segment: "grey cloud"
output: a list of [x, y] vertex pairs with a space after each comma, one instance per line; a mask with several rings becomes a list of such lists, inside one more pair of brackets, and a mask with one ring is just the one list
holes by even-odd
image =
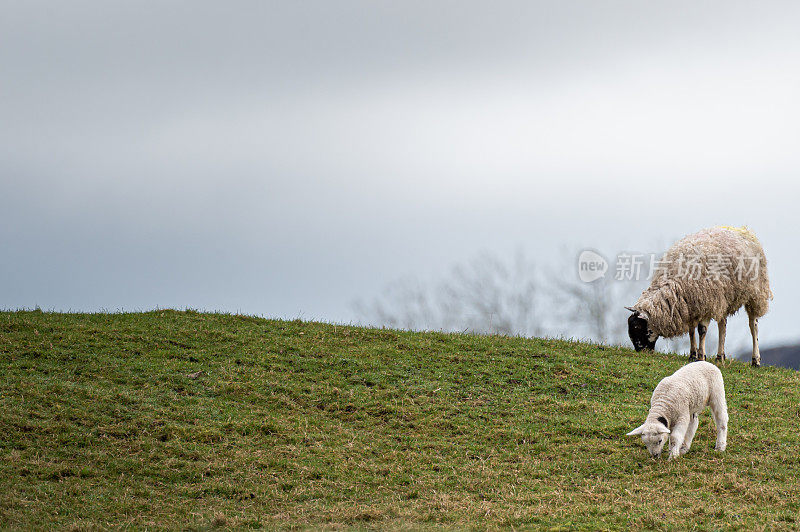
[[776, 294], [773, 335], [788, 338], [799, 335], [786, 302], [799, 295], [793, 279], [796, 176], [800, 166], [796, 133], [800, 6], [792, 2], [673, 2], [666, 4], [631, 2], [149, 2], [121, 4], [102, 2], [22, 2], [5, 4], [0, 25], [0, 163], [3, 260], [0, 305], [87, 309], [171, 305], [347, 320], [349, 302], [404, 274], [434, 275], [486, 248], [505, 254], [522, 245], [543, 263], [553, 260], [559, 247], [640, 248], [716, 223], [750, 223], [772, 251]]

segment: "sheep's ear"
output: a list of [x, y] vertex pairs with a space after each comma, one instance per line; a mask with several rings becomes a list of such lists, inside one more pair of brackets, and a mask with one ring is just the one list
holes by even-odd
[[634, 436], [642, 434], [644, 429], [644, 424], [643, 424], [632, 431], [628, 433], [627, 432], [627, 436]]
[[630, 307], [626, 306], [625, 308], [641, 318], [647, 320], [649, 319], [649, 314], [645, 311], [637, 309], [633, 307]]
[[661, 425], [659, 425], [658, 428], [657, 433], [660, 434], [664, 433], [669, 434], [671, 433], [670, 429], [665, 426]]

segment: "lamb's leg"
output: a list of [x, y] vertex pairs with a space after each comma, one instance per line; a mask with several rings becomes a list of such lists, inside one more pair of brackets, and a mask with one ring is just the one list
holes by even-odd
[[689, 451], [692, 442], [699, 424], [699, 414], [696, 413], [691, 415], [689, 423], [684, 439], [683, 443], [680, 449], [680, 454], [682, 455]]
[[719, 389], [713, 392], [709, 402], [712, 414], [716, 427], [717, 433], [715, 450], [720, 452], [725, 450], [727, 442], [727, 430], [728, 418], [727, 407], [724, 390], [724, 387], [720, 381]]
[[695, 334], [695, 325], [691, 325], [689, 330], [690, 350], [689, 361], [693, 361], [697, 359], [697, 346]]
[[726, 358], [725, 351], [725, 347], [726, 327], [727, 317], [717, 321], [718, 325], [718, 335], [719, 333], [718, 346], [716, 360], [719, 361], [724, 361]]
[[697, 359], [702, 361], [706, 360], [705, 351], [705, 341], [709, 320], [700, 321], [697, 327], [698, 331], [698, 352]]
[[671, 430], [669, 445], [669, 455], [668, 459], [671, 460], [677, 458], [681, 455], [680, 451], [684, 444], [685, 436], [689, 427], [690, 420], [688, 416], [687, 417], [679, 419]]
[[753, 345], [752, 360], [751, 362], [752, 366], [756, 367], [760, 366], [761, 359], [758, 344], [758, 319], [751, 314], [749, 314], [749, 323], [752, 339]]

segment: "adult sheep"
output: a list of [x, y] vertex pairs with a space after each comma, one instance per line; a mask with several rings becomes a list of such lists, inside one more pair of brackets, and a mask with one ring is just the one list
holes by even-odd
[[[632, 313], [628, 320], [629, 335], [636, 350], [654, 349], [658, 337], [674, 337], [689, 332], [691, 359], [705, 360], [705, 338], [710, 319], [718, 322], [719, 338], [717, 360], [724, 360], [726, 356], [724, 350], [727, 318], [744, 306], [748, 315], [753, 344], [752, 366], [760, 366], [760, 354], [758, 346], [758, 319], [767, 312], [772, 293], [769, 286], [766, 258], [762, 247], [755, 235], [747, 227], [738, 228], [723, 226], [706, 229], [685, 237], [669, 248], [660, 261], [649, 286], [632, 307], [627, 307]], [[699, 347], [695, 340], [695, 327], [699, 334]]]

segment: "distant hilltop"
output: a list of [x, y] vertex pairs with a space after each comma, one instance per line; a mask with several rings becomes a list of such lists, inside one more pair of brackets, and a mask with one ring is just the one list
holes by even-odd
[[[787, 368], [796, 370], [800, 370], [800, 344], [796, 344], [770, 348], [760, 349], [762, 365], [768, 365]], [[737, 359], [746, 360], [750, 357], [750, 349], [737, 355]]]

